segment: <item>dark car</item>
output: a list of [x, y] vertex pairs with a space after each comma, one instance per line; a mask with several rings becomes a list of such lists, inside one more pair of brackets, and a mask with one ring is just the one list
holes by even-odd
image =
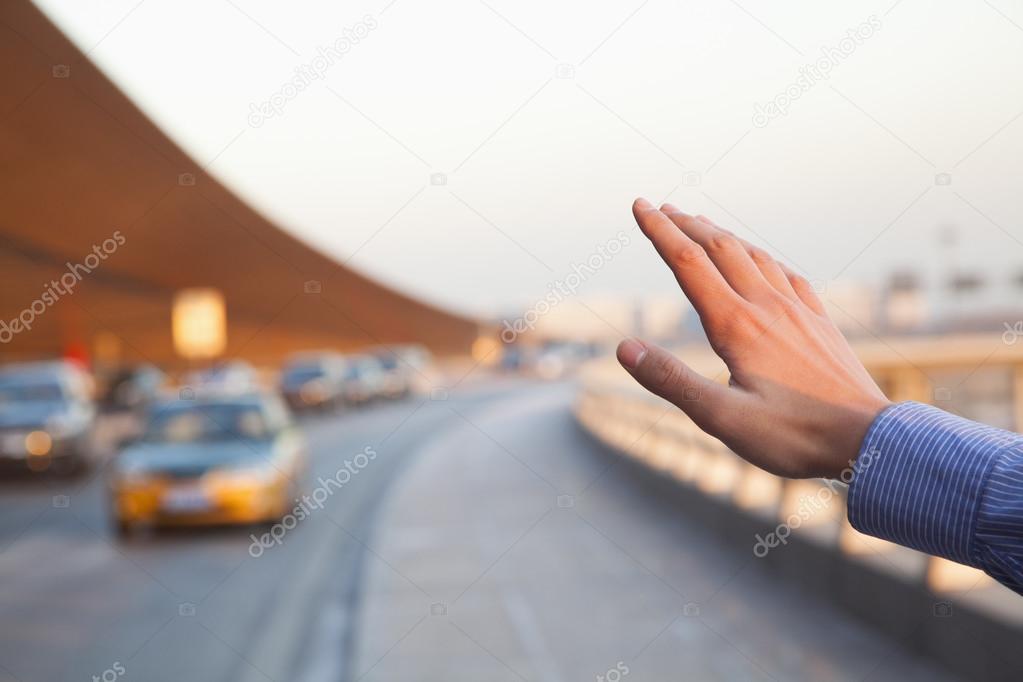
[[66, 362], [47, 362], [12, 365], [0, 369], [0, 460], [36, 472], [51, 470], [57, 473], [73, 473], [86, 465], [92, 454], [93, 432], [96, 410], [90, 394], [90, 380], [87, 374], [76, 366]]
[[191, 372], [184, 377], [183, 384], [193, 390], [202, 389], [226, 392], [245, 393], [260, 389], [259, 373], [251, 364], [245, 361], [236, 359], [218, 362], [208, 367]]
[[159, 396], [167, 381], [166, 375], [157, 367], [147, 364], [143, 364], [132, 367], [124, 368], [118, 371], [107, 380], [103, 403], [105, 408], [111, 410], [143, 410]]
[[340, 405], [344, 397], [343, 389], [347, 365], [344, 357], [337, 353], [325, 352], [321, 353], [306, 353], [291, 357], [282, 369], [279, 390], [291, 408], [297, 411], [313, 409], [328, 409]]

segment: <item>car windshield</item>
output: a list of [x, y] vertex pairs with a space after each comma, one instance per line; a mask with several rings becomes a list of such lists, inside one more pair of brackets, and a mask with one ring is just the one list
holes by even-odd
[[309, 381], [323, 377], [325, 373], [323, 366], [315, 363], [310, 363], [290, 367], [284, 371], [284, 380], [287, 382], [304, 382]]
[[361, 363], [353, 363], [348, 365], [345, 371], [345, 378], [349, 380], [356, 380], [365, 376], [367, 372], [367, 367]]
[[207, 383], [211, 383], [229, 380], [246, 374], [245, 370], [234, 366], [225, 365], [223, 366], [212, 367], [202, 371], [197, 375], [201, 382]]
[[12, 402], [54, 402], [63, 400], [64, 394], [60, 384], [56, 382], [27, 382], [5, 381], [0, 383], [0, 404]]
[[148, 442], [167, 443], [186, 443], [233, 440], [266, 440], [274, 434], [261, 407], [248, 404], [198, 404], [194, 405], [168, 407], [155, 411], [149, 422], [143, 439]]

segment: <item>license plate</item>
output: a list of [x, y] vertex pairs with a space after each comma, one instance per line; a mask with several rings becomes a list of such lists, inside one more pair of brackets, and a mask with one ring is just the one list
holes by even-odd
[[207, 511], [212, 505], [208, 497], [200, 488], [174, 488], [167, 491], [164, 495], [162, 501], [162, 507], [165, 511], [182, 513]]

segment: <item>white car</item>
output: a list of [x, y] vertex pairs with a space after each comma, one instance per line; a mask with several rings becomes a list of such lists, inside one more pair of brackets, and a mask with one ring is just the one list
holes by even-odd
[[366, 403], [383, 396], [385, 383], [385, 372], [379, 360], [371, 355], [358, 355], [346, 358], [346, 368], [343, 383], [343, 395], [346, 402], [352, 405], [358, 405]]
[[56, 361], [13, 365], [0, 369], [0, 459], [37, 472], [51, 470], [61, 474], [75, 473], [86, 465], [92, 454], [94, 424], [97, 412], [91, 393], [91, 379], [86, 372], [72, 363]]

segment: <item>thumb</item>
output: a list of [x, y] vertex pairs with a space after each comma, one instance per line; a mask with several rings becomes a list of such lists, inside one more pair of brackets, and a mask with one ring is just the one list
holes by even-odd
[[655, 345], [635, 339], [627, 339], [618, 346], [617, 356], [620, 363], [644, 388], [674, 404], [691, 418], [700, 428], [713, 434], [716, 430], [715, 425], [721, 423], [723, 414], [737, 407], [739, 396], [735, 390], [706, 378], [694, 371], [669, 352]]

